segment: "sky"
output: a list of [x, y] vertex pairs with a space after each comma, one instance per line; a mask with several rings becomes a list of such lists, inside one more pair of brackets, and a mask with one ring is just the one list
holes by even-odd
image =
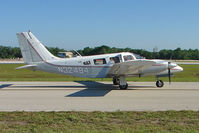
[[144, 49], [150, 51], [152, 51], [154, 47], [158, 47], [158, 50], [165, 49], [175, 49], [179, 47], [183, 49], [199, 49], [199, 0], [0, 0], [0, 45], [18, 47], [18, 42], [16, 37], [16, 33], [30, 30], [45, 46], [63, 48], [67, 50], [78, 50], [87, 47], [95, 47], [105, 45], [112, 47], [124, 48], [128, 47], [134, 49]]

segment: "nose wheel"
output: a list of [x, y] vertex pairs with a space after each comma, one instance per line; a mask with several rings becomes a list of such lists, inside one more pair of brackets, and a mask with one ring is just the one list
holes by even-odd
[[158, 80], [156, 83], [156, 86], [159, 87], [163, 87], [164, 86], [164, 82], [162, 80]]

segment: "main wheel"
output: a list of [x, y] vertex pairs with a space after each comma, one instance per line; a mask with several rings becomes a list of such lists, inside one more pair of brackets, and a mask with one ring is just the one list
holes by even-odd
[[119, 85], [119, 79], [115, 77], [113, 77], [113, 84], [115, 85]]
[[164, 82], [162, 80], [158, 80], [156, 83], [156, 86], [159, 87], [163, 87], [164, 86]]
[[126, 85], [119, 85], [119, 88], [122, 90], [126, 90], [128, 88], [128, 84], [126, 82]]

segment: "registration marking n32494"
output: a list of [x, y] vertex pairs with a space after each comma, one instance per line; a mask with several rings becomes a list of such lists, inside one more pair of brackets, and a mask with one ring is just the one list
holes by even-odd
[[64, 73], [81, 73], [79, 74], [89, 73], [89, 71], [87, 67], [57, 67], [58, 71]]

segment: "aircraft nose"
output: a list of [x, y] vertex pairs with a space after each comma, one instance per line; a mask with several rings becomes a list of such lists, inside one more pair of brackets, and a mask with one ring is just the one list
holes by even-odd
[[183, 68], [179, 66], [178, 67], [178, 68], [180, 72], [183, 71]]
[[172, 70], [175, 72], [179, 72], [183, 71], [183, 68], [177, 65], [177, 66], [171, 69]]

